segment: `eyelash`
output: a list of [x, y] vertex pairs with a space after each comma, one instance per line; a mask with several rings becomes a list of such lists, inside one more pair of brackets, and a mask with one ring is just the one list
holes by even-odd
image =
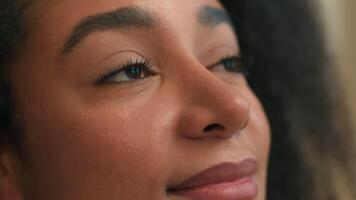
[[[142, 67], [145, 71], [147, 73], [150, 75], [155, 75], [154, 71], [152, 69], [151, 59], [143, 57], [135, 60], [131, 59], [127, 60], [124, 64], [118, 66], [109, 71], [99, 75], [96, 80], [96, 83], [99, 84], [109, 82], [110, 78], [122, 72], [125, 72], [125, 70], [129, 70], [130, 68], [137, 67]], [[233, 73], [239, 73], [245, 76], [247, 76], [247, 67], [243, 66], [241, 58], [238, 56], [232, 55], [234, 56], [228, 55], [226, 56], [225, 56], [216, 63], [207, 67], [209, 69], [211, 69], [217, 66], [222, 64], [226, 70], [227, 71]], [[131, 83], [147, 77], [143, 77], [144, 78], [133, 79], [135, 80], [122, 81], [118, 83]], [[232, 64], [227, 62], [233, 62], [231, 61], [236, 62], [231, 70], [227, 69], [226, 65], [230, 64]]]
[[[208, 69], [212, 70], [216, 67], [220, 65], [225, 65], [223, 66], [226, 71], [232, 73], [240, 74], [245, 77], [248, 78], [249, 74], [249, 69], [251, 66], [250, 57], [246, 55], [248, 59], [246, 60], [249, 62], [245, 63], [246, 59], [242, 59], [240, 56], [234, 55], [229, 55], [230, 54], [227, 55], [221, 59], [216, 63], [207, 67]], [[230, 64], [232, 64], [228, 62], [234, 62], [231, 69], [228, 69], [229, 66], [226, 65]]]
[[[154, 75], [155, 74], [152, 69], [153, 65], [152, 67], [151, 61], [149, 58], [141, 57], [143, 58], [138, 58], [134, 60], [133, 59], [129, 59], [123, 64], [119, 65], [111, 70], [109, 70], [109, 71], [99, 75], [96, 80], [96, 83], [99, 84], [107, 82], [111, 77], [119, 73], [129, 69], [133, 67], [145, 67], [143, 68], [152, 75]], [[131, 82], [135, 81], [136, 80], [132, 80]]]

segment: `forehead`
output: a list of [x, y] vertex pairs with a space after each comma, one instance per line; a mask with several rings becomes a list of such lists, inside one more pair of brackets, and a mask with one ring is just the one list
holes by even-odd
[[[215, 0], [193, 0], [195, 1], [187, 0], [172, 1], [162, 0], [74, 0], [37, 0], [30, 3], [25, 12], [26, 19], [29, 28], [34, 28], [38, 25], [42, 25], [46, 23], [52, 23], [65, 22], [74, 23], [85, 17], [105, 12], [123, 7], [139, 6], [154, 11], [161, 17], [183, 17], [190, 12], [194, 12], [200, 5], [208, 5], [213, 7], [222, 8], [222, 6], [219, 1]], [[181, 13], [181, 15], [176, 15], [177, 13]]]
[[151, 11], [160, 18], [163, 25], [177, 28], [186, 29], [192, 26], [190, 18], [196, 14], [201, 6], [206, 5], [218, 8], [222, 7], [218, 0], [197, 0], [193, 1], [189, 0], [172, 1], [162, 0], [74, 0], [53, 0], [49, 1], [45, 0], [39, 0], [32, 3], [25, 12], [27, 22], [26, 23], [29, 31], [29, 40], [35, 41], [35, 45], [41, 45], [38, 43], [50, 44], [50, 48], [58, 48], [64, 42], [78, 23], [87, 17], [111, 11], [123, 7], [127, 7], [138, 6]]

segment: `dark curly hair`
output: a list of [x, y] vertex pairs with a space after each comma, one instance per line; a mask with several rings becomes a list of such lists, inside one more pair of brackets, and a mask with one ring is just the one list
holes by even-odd
[[0, 9], [0, 73], [0, 139], [0, 146], [10, 142], [13, 143], [18, 140], [15, 139], [15, 134], [12, 134], [11, 121], [13, 106], [6, 76], [8, 71], [7, 64], [13, 60], [16, 55], [16, 53], [20, 48], [20, 44], [23, 39], [25, 32], [22, 21], [22, 15], [20, 10], [18, 6], [15, 1], [9, 0], [0, 0], [0, 5], [2, 5]]
[[[272, 146], [270, 158], [267, 195], [270, 200], [312, 200], [319, 199], [328, 200], [352, 198], [352, 184], [355, 180], [351, 160], [353, 151], [351, 142], [348, 138], [348, 122], [346, 118], [341, 118], [342, 102], [335, 98], [338, 94], [338, 86], [335, 78], [331, 79], [333, 71], [326, 54], [320, 26], [308, 0], [221, 0], [229, 12], [235, 25], [243, 55], [252, 55], [254, 65], [250, 68], [248, 80], [253, 89], [262, 102], [269, 118], [272, 129]], [[22, 12], [23, 6], [19, 5], [20, 0], [0, 0], [0, 101], [0, 146], [8, 144], [18, 145], [18, 134], [11, 125], [13, 110], [11, 95], [6, 79], [7, 65], [16, 57], [16, 53], [21, 49], [21, 43], [26, 39], [26, 31], [22, 18]]]
[[241, 1], [222, 1], [230, 12], [236, 25], [242, 51], [254, 55], [254, 64], [250, 70], [249, 83], [265, 107], [272, 129], [272, 145], [270, 157], [268, 184], [268, 199], [275, 200], [282, 200], [321, 199], [325, 200], [344, 199], [355, 199], [354, 194], [345, 195], [348, 190], [352, 194], [355, 175], [352, 162], [353, 152], [349, 130], [351, 130], [348, 120], [342, 112], [344, 108], [341, 100], [335, 97], [340, 96], [338, 83], [330, 61], [325, 50], [322, 30], [318, 20], [317, 11], [311, 1], [303, 0], [257, 0]]

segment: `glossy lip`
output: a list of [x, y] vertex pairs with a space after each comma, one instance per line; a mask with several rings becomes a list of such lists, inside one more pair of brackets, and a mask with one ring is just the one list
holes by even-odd
[[[241, 199], [238, 197], [247, 197], [252, 198], [256, 196], [258, 191], [257, 184], [252, 176], [256, 173], [257, 167], [257, 161], [254, 159], [246, 159], [238, 163], [223, 163], [216, 165], [193, 176], [187, 179], [178, 185], [168, 189], [168, 192], [174, 195], [185, 196], [201, 196], [203, 200], [205, 196], [210, 194], [221, 197], [220, 199]], [[230, 191], [234, 190], [234, 192]]]

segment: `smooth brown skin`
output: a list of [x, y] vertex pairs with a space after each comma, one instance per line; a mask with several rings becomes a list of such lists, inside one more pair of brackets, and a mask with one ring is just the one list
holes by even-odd
[[[239, 54], [237, 40], [231, 27], [225, 23], [213, 28], [199, 24], [196, 18], [198, 10], [204, 5], [221, 8], [219, 1], [203, 0], [181, 0], [177, 1], [155, 0], [146, 1], [122, 0], [49, 0], [35, 2], [26, 13], [30, 29], [28, 38], [18, 59], [11, 67], [11, 81], [16, 101], [16, 122], [24, 132], [24, 157], [18, 162], [10, 151], [2, 151], [1, 157], [0, 190], [0, 199], [60, 200], [177, 199], [181, 198], [166, 194], [166, 189], [211, 166], [224, 162], [238, 162], [248, 158], [258, 159], [258, 169], [256, 176], [260, 191], [257, 200], [265, 199], [265, 182], [268, 157], [270, 131], [263, 109], [242, 75], [225, 71], [222, 67], [206, 68], [229, 54]], [[75, 26], [85, 17], [114, 10], [126, 6], [139, 6], [151, 11], [159, 20], [159, 25], [149, 30], [132, 28], [123, 32], [115, 30], [96, 32], [84, 40], [68, 56], [61, 56], [60, 51]], [[120, 51], [135, 51], [151, 59], [153, 67], [159, 74], [131, 84], [113, 83], [98, 85], [93, 83], [98, 75], [124, 62], [129, 58], [139, 58], [137, 53]], [[224, 129], [203, 130], [210, 124], [220, 124]]]

